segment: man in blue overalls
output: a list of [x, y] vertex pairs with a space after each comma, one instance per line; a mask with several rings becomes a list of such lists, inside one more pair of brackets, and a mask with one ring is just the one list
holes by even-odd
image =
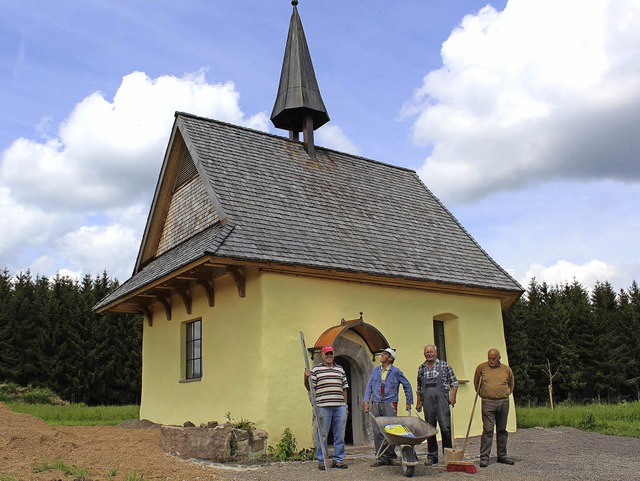
[[[452, 447], [450, 410], [449, 405], [454, 406], [459, 383], [452, 369], [448, 363], [437, 358], [437, 346], [428, 344], [424, 349], [425, 362], [419, 366], [417, 380], [417, 398], [416, 409], [419, 413], [424, 405], [425, 411], [425, 421], [435, 427], [437, 422], [441, 434], [443, 449]], [[438, 447], [436, 437], [432, 436], [428, 440], [428, 461], [424, 464], [431, 465], [438, 463]]]
[[[410, 410], [413, 403], [413, 394], [411, 384], [400, 370], [393, 365], [397, 353], [390, 347], [380, 353], [381, 365], [374, 368], [368, 381], [365, 391], [364, 413], [371, 412], [374, 417], [383, 416], [397, 416], [397, 410], [399, 386], [403, 386], [406, 399], [406, 410]], [[387, 465], [393, 465], [397, 458], [395, 449], [392, 445], [373, 462], [372, 467]], [[384, 439], [376, 422], [373, 422], [374, 443], [377, 454]]]

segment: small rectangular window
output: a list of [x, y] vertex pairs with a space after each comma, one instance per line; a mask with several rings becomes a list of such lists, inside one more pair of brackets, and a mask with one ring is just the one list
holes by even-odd
[[445, 338], [444, 325], [444, 321], [434, 320], [433, 323], [434, 339], [434, 343], [438, 350], [438, 357], [440, 360], [447, 361], [446, 350]]
[[186, 331], [185, 336], [186, 342], [185, 351], [186, 355], [185, 359], [186, 369], [186, 379], [198, 379], [202, 377], [202, 341], [201, 320], [186, 323]]

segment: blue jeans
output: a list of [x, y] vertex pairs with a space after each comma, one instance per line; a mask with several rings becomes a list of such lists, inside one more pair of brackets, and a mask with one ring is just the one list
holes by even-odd
[[347, 418], [347, 410], [345, 405], [341, 406], [329, 407], [318, 407], [318, 424], [322, 433], [321, 438], [317, 440], [317, 458], [320, 464], [324, 464], [324, 460], [321, 447], [323, 444], [328, 454], [327, 440], [328, 434], [331, 428], [333, 431], [333, 449], [332, 458], [334, 462], [343, 462], [345, 454], [345, 447], [344, 440]]

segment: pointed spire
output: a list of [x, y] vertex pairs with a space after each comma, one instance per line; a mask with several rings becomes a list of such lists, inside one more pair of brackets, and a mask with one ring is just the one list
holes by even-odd
[[329, 118], [320, 93], [301, 21], [297, 9], [298, 0], [292, 0], [293, 10], [290, 23], [281, 74], [278, 92], [271, 118], [275, 127], [288, 130], [292, 139], [297, 139], [299, 132], [305, 132], [305, 144], [313, 151], [313, 131], [328, 122]]

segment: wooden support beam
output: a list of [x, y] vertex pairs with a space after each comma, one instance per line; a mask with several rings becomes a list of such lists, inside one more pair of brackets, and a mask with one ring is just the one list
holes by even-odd
[[158, 296], [157, 298], [158, 300], [163, 306], [164, 307], [167, 320], [171, 320], [171, 305], [170, 298], [168, 297], [164, 297]]
[[204, 290], [207, 296], [208, 302], [209, 307], [214, 307], [215, 303], [214, 287], [213, 282], [205, 279], [198, 279], [197, 284], [201, 286]]
[[244, 271], [234, 266], [230, 266], [228, 269], [228, 273], [230, 274], [234, 281], [237, 287], [240, 298], [244, 298], [246, 294], [245, 287], [245, 278]]
[[152, 310], [147, 306], [141, 306], [142, 311], [145, 318], [149, 327], [153, 327], [153, 317]]
[[316, 160], [316, 154], [314, 140], [314, 124], [312, 115], [307, 115], [304, 119], [304, 124], [303, 128], [304, 140], [303, 139], [304, 147], [308, 154], [311, 159]]
[[192, 300], [190, 292], [188, 289], [178, 289], [177, 291], [183, 302], [187, 314], [191, 314], [192, 308]]

